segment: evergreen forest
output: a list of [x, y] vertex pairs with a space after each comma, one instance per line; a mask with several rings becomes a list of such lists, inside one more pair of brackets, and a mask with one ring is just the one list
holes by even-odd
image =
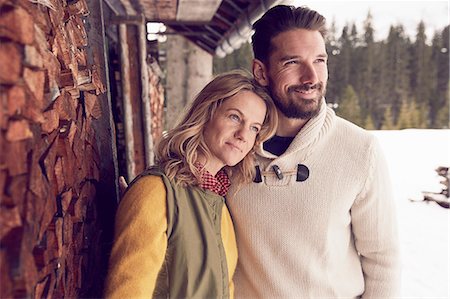
[[[337, 114], [367, 129], [380, 129], [384, 130], [412, 128], [449, 128], [449, 26], [434, 32], [433, 36], [427, 38], [425, 22], [418, 23], [415, 37], [407, 37], [403, 24], [391, 25], [388, 36], [383, 40], [375, 41], [372, 16], [369, 12], [363, 26], [363, 32], [358, 32], [356, 24], [349, 24], [343, 28], [341, 32], [336, 32], [334, 23], [329, 27], [326, 42], [327, 51], [329, 56], [328, 65], [329, 76], [326, 95], [327, 103], [334, 108]], [[214, 74], [237, 68], [250, 69], [253, 56], [250, 43], [245, 43], [241, 48], [223, 58], [214, 57]]]

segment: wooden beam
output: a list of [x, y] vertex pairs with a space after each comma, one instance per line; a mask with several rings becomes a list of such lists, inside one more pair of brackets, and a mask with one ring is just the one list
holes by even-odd
[[131, 103], [130, 94], [130, 84], [128, 76], [130, 72], [129, 55], [127, 40], [127, 25], [123, 24], [119, 24], [119, 31], [120, 49], [121, 63], [122, 85], [124, 116], [124, 126], [126, 146], [127, 180], [130, 181], [135, 177], [134, 148], [133, 125], [133, 120]]
[[146, 59], [147, 54], [147, 50], [146, 48], [147, 42], [146, 23], [144, 22], [138, 26], [139, 40], [139, 57], [141, 77], [141, 90], [142, 108], [142, 112], [144, 132], [144, 148], [146, 168], [154, 164], [154, 155], [152, 133], [152, 120], [150, 100], [150, 91], [149, 78]]
[[176, 19], [180, 21], [185, 21], [192, 20], [203, 21], [207, 22], [211, 20], [216, 12], [222, 1], [220, 0], [179, 0], [178, 5], [177, 17]]

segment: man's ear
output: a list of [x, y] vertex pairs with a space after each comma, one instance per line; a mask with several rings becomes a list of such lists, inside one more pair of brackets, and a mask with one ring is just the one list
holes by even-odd
[[267, 71], [267, 69], [263, 62], [257, 59], [253, 59], [252, 66], [253, 74], [256, 81], [262, 86], [267, 86], [269, 83]]

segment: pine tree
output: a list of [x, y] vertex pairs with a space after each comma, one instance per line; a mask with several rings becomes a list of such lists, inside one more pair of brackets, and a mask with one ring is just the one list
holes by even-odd
[[386, 69], [386, 77], [390, 79], [386, 83], [387, 90], [389, 90], [389, 96], [384, 103], [390, 106], [392, 111], [394, 122], [397, 120], [402, 102], [407, 100], [409, 91], [409, 87], [408, 54], [409, 41], [406, 36], [402, 25], [395, 26], [391, 26], [386, 46], [386, 61], [388, 66]]
[[383, 124], [381, 128], [381, 130], [392, 130], [396, 129], [396, 128], [393, 121], [393, 117], [390, 106], [388, 106], [385, 110]]
[[423, 104], [428, 105], [432, 96], [431, 93], [431, 80], [430, 76], [431, 70], [431, 55], [430, 48], [426, 42], [427, 38], [425, 32], [425, 25], [423, 21], [421, 21], [417, 28], [416, 40], [413, 45], [412, 51], [411, 64], [411, 90], [413, 91], [413, 95], [416, 99], [416, 103], [420, 106]]
[[399, 116], [398, 115], [397, 128], [400, 129], [411, 128], [413, 125], [412, 121], [413, 115], [412, 117], [409, 105], [410, 106], [406, 100], [404, 101], [403, 101], [401, 106]]
[[341, 102], [339, 105], [336, 113], [343, 118], [348, 120], [354, 123], [359, 126], [363, 125], [361, 117], [361, 111], [358, 98], [352, 86], [348, 85], [344, 90], [341, 98]]
[[441, 32], [435, 32], [432, 42], [432, 52], [431, 56], [433, 68], [430, 74], [432, 78], [432, 87], [431, 96], [429, 104], [430, 112], [430, 127], [437, 128], [447, 125], [448, 121], [441, 122], [437, 120], [442, 120], [442, 115], [446, 114], [441, 112], [441, 117], [438, 116], [441, 110], [448, 104], [449, 98], [449, 44], [449, 25]]
[[[372, 111], [374, 100], [374, 69], [375, 53], [374, 30], [372, 23], [372, 16], [370, 10], [364, 23], [364, 34], [363, 43], [360, 51], [361, 54], [359, 64], [360, 62], [360, 74], [359, 79], [361, 83], [356, 85], [361, 87], [360, 91], [357, 88], [357, 92], [361, 97], [361, 108], [363, 116], [365, 116]], [[375, 118], [375, 122], [378, 123], [378, 122]]]
[[337, 65], [340, 58], [340, 51], [337, 39], [336, 38], [336, 29], [335, 20], [333, 19], [331, 26], [328, 30], [326, 41], [326, 46], [327, 52], [329, 56], [328, 61], [328, 67], [329, 79], [327, 87], [327, 100], [330, 104], [330, 102], [337, 102], [338, 100], [339, 90], [338, 92], [339, 84], [338, 78], [339, 70]]
[[370, 113], [366, 116], [364, 128], [367, 130], [376, 130], [376, 128], [374, 124], [373, 119]]

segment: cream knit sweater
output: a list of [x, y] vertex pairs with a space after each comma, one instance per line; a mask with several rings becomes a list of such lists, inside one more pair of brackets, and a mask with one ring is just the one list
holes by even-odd
[[[235, 226], [239, 255], [235, 279], [235, 298], [353, 298], [361, 296], [365, 298], [386, 298], [399, 296], [400, 266], [396, 215], [386, 163], [375, 138], [368, 132], [338, 117], [323, 103], [320, 114], [304, 126], [285, 153], [278, 157], [260, 149], [258, 163], [263, 173], [263, 182], [251, 184], [242, 188], [227, 200]], [[296, 182], [297, 164], [305, 164], [310, 170], [309, 178], [303, 182]], [[279, 180], [271, 169], [271, 165], [278, 165], [285, 177]]]

